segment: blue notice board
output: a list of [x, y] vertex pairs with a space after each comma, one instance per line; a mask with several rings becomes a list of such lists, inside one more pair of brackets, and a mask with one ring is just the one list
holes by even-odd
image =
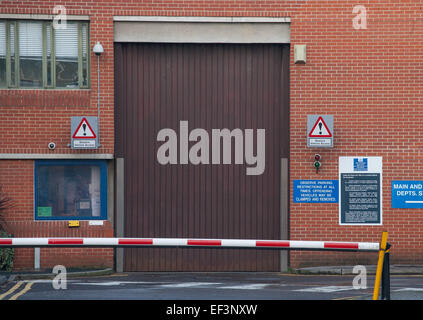
[[391, 181], [391, 208], [423, 208], [423, 181]]
[[293, 203], [338, 203], [339, 199], [339, 180], [293, 180]]

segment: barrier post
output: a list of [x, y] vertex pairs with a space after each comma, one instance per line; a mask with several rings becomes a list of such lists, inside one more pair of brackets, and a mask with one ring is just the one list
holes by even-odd
[[384, 300], [390, 300], [390, 261], [389, 263], [390, 247], [391, 247], [389, 243], [387, 243], [386, 251], [385, 251], [383, 267], [382, 274], [382, 295], [381, 299]]
[[379, 256], [376, 273], [374, 289], [373, 298], [373, 300], [378, 300], [380, 288], [381, 280], [383, 265], [384, 258], [387, 246], [387, 239], [388, 235], [387, 231], [383, 231], [382, 234], [379, 250]]

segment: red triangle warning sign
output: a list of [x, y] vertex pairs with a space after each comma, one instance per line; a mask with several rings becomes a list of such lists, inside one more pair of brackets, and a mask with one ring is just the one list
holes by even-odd
[[332, 134], [328, 128], [322, 117], [320, 116], [317, 120], [313, 127], [308, 136], [311, 137], [317, 138], [320, 137], [332, 137]]
[[95, 139], [96, 137], [96, 135], [94, 131], [91, 127], [89, 123], [86, 118], [83, 118], [77, 128], [72, 137], [72, 138], [77, 139]]

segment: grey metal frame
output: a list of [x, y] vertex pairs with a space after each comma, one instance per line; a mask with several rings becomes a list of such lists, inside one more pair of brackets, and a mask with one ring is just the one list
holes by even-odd
[[[54, 29], [52, 26], [52, 21], [36, 20], [42, 23], [42, 80], [43, 86], [36, 89], [56, 89], [56, 69], [55, 46], [55, 36]], [[20, 77], [19, 68], [19, 20], [4, 20], [6, 23], [6, 88], [19, 88]], [[91, 81], [90, 80], [90, 42], [89, 23], [86, 21], [77, 21], [78, 25], [78, 87], [74, 89], [86, 89], [90, 88]], [[83, 25], [85, 25], [87, 34], [86, 38], [87, 58], [87, 85], [83, 85], [83, 38], [82, 33]], [[51, 43], [51, 68], [50, 70], [51, 84], [48, 84], [47, 79], [47, 66], [48, 62], [47, 55], [47, 28], [50, 28]], [[13, 57], [15, 62], [14, 69], [14, 76], [12, 79], [11, 60], [11, 25], [14, 25], [14, 55]]]
[[[289, 158], [281, 158], [281, 171], [280, 194], [280, 235], [281, 239], [289, 239]], [[289, 265], [289, 253], [285, 250], [281, 250], [280, 255], [280, 272], [287, 272]]]

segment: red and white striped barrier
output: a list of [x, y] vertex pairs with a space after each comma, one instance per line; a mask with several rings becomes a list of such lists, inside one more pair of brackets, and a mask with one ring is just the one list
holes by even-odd
[[0, 247], [214, 247], [236, 248], [279, 249], [328, 250], [355, 251], [379, 251], [379, 243], [365, 242], [342, 242], [320, 241], [302, 241], [280, 240], [256, 240], [234, 239], [192, 239], [170, 238], [0, 238]]

